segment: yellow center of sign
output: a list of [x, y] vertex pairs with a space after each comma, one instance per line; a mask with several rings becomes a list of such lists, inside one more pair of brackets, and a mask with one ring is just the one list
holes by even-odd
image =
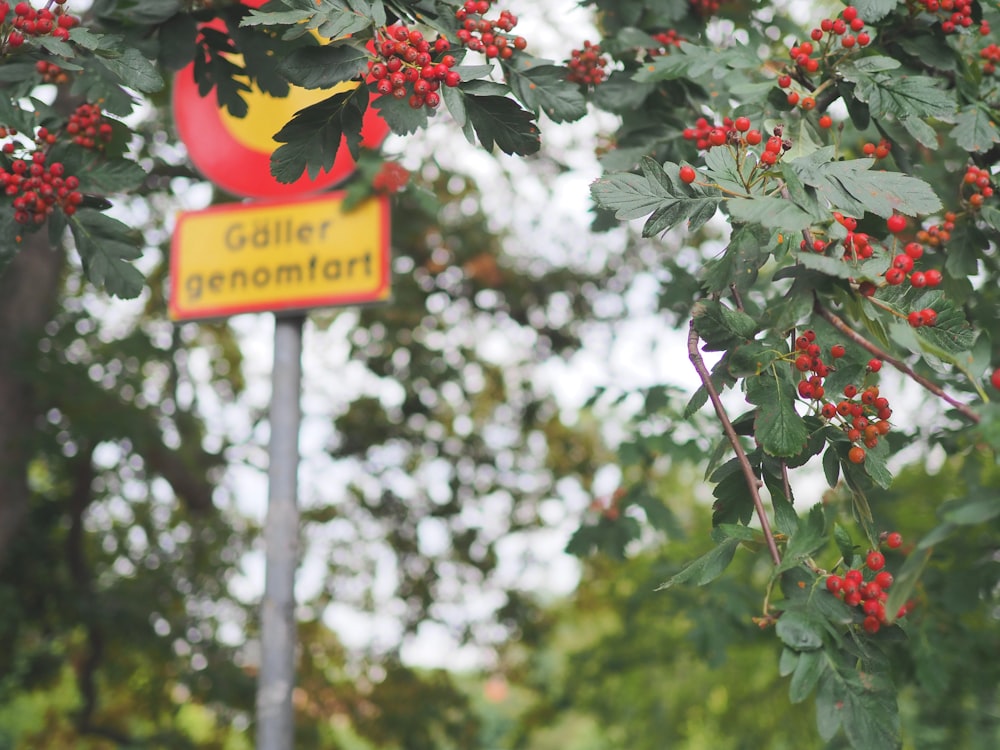
[[[225, 109], [220, 109], [220, 120], [230, 135], [243, 146], [254, 151], [270, 154], [279, 144], [273, 137], [298, 111], [327, 98], [340, 91], [358, 85], [355, 83], [346, 82], [329, 89], [306, 89], [291, 85], [287, 97], [277, 98], [261, 91], [255, 83], [250, 83], [250, 91], [242, 94], [248, 105], [247, 116], [240, 118], [232, 115]], [[243, 66], [242, 56], [234, 56], [230, 57], [236, 65]]]

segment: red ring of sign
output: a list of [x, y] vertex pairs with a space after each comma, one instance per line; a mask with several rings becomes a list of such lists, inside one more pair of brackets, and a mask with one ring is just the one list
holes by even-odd
[[[271, 198], [304, 195], [319, 192], [344, 180], [355, 170], [355, 164], [343, 138], [331, 170], [320, 172], [314, 180], [305, 174], [293, 183], [279, 183], [270, 172], [270, 153], [249, 148], [238, 141], [225, 125], [214, 92], [205, 98], [199, 94], [191, 63], [175, 75], [172, 96], [175, 122], [179, 136], [186, 145], [191, 162], [207, 179], [233, 195], [254, 198]], [[377, 111], [370, 107], [364, 114], [361, 145], [366, 148], [377, 148], [388, 134], [389, 128]], [[243, 5], [258, 7], [264, 0], [244, 0]], [[247, 116], [254, 117], [252, 109]], [[283, 125], [277, 124], [275, 132]]]

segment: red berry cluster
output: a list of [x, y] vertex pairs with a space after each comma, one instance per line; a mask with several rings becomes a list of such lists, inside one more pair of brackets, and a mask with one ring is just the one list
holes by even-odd
[[669, 54], [671, 47], [680, 47], [681, 43], [686, 40], [672, 29], [653, 34], [652, 38], [660, 45], [656, 48], [647, 49], [647, 54], [651, 57], [655, 57]]
[[571, 54], [571, 58], [567, 64], [569, 71], [567, 77], [568, 81], [582, 85], [598, 85], [604, 81], [607, 75], [606, 68], [608, 61], [602, 54], [601, 47], [586, 40], [583, 44], [583, 49], [574, 49]]
[[963, 188], [968, 187], [972, 190], [971, 194], [967, 197], [963, 196], [963, 200], [974, 209], [980, 208], [986, 199], [992, 197], [994, 193], [990, 178], [990, 173], [988, 170], [979, 168], [970, 164], [963, 178]]
[[[888, 599], [888, 592], [894, 580], [892, 574], [885, 569], [886, 561], [885, 555], [880, 550], [872, 550], [867, 555], [862, 568], [853, 568], [846, 571], [843, 576], [834, 574], [827, 577], [825, 584], [827, 591], [841, 599], [849, 606], [859, 608], [865, 616], [861, 627], [870, 634], [876, 634], [887, 621], [885, 604]], [[884, 543], [891, 549], [898, 549], [902, 543], [902, 538], [898, 531], [885, 535]], [[912, 610], [913, 602], [907, 602], [896, 614], [896, 619], [902, 618]]]
[[[908, 279], [913, 288], [936, 287], [942, 282], [942, 274], [938, 269], [914, 270], [915, 262], [924, 256], [924, 247], [920, 242], [914, 241], [905, 244], [903, 252], [894, 256], [890, 268], [886, 270], [885, 275], [886, 283], [891, 286], [898, 286]], [[925, 325], [934, 324], [925, 322]]]
[[70, 115], [65, 131], [71, 136], [74, 143], [86, 149], [101, 149], [105, 143], [111, 140], [113, 133], [112, 125], [103, 117], [102, 109], [97, 104], [83, 103]]
[[940, 224], [935, 224], [918, 231], [916, 237], [918, 241], [932, 247], [938, 247], [950, 240], [951, 234], [955, 227], [956, 214], [952, 212], [946, 212], [944, 216], [944, 222]]
[[[916, 5], [922, 6], [925, 11], [939, 16], [942, 33], [951, 34], [963, 28], [968, 29], [974, 25], [972, 0], [914, 0]], [[987, 20], [983, 19], [980, 24], [979, 33], [983, 36], [989, 36], [991, 30]]]
[[690, 0], [690, 6], [693, 12], [703, 18], [708, 18], [714, 16], [719, 10], [723, 0]]
[[484, 15], [490, 11], [491, 0], [468, 0], [456, 12], [456, 18], [463, 23], [457, 34], [462, 44], [471, 50], [481, 52], [489, 59], [510, 59], [516, 51], [524, 50], [528, 44], [522, 36], [511, 36], [510, 33], [517, 24], [517, 17], [509, 11], [503, 9], [497, 19], [487, 19]]
[[694, 141], [698, 150], [709, 150], [713, 147], [723, 145], [729, 141], [730, 134], [736, 132], [733, 122], [729, 117], [725, 118], [722, 125], [711, 125], [706, 118], [702, 117], [696, 121], [694, 128], [684, 128], [683, 133], [684, 139]]
[[[35, 37], [50, 36], [63, 40], [68, 40], [70, 29], [79, 24], [79, 19], [65, 12], [64, 6], [67, 0], [54, 0], [55, 10], [50, 9], [51, 2], [43, 9], [37, 10], [28, 2], [19, 2], [13, 7], [14, 16], [5, 40], [4, 45], [7, 49], [19, 47], [23, 44], [26, 37]], [[0, 2], [0, 23], [5, 23], [11, 8], [8, 2]]]
[[58, 84], [63, 84], [68, 82], [69, 78], [65, 71], [56, 64], [43, 60], [36, 61], [36, 70], [41, 77], [43, 83]]
[[57, 205], [67, 215], [72, 215], [83, 200], [82, 194], [77, 191], [80, 182], [74, 175], [66, 176], [64, 166], [61, 162], [46, 163], [46, 154], [39, 150], [32, 154], [31, 163], [19, 158], [10, 164], [10, 172], [0, 166], [0, 186], [6, 195], [13, 198], [14, 220], [23, 225], [44, 223]]
[[811, 30], [810, 36], [813, 41], [818, 42], [826, 38], [826, 47], [829, 48], [838, 38], [840, 47], [848, 49], [867, 46], [871, 41], [871, 35], [864, 30], [865, 22], [859, 15], [857, 8], [849, 6], [843, 10], [838, 18], [823, 18], [819, 27]]
[[[793, 364], [796, 370], [804, 375], [797, 387], [798, 394], [803, 400], [823, 403], [820, 412], [826, 420], [840, 424], [851, 443], [863, 443], [868, 448], [875, 448], [880, 437], [888, 433], [891, 428], [888, 420], [892, 413], [888, 400], [880, 396], [878, 385], [870, 385], [859, 391], [858, 385], [850, 384], [844, 388], [843, 398], [835, 403], [825, 399], [824, 380], [834, 368], [823, 360], [821, 347], [816, 342], [815, 331], [807, 330], [795, 340]], [[855, 444], [849, 451], [848, 458], [855, 463], [863, 463], [865, 456], [865, 449]], [[830, 357], [834, 361], [846, 355], [845, 347], [839, 344], [830, 347]], [[881, 370], [881, 360], [873, 359], [868, 362], [868, 371], [873, 373]]]
[[410, 176], [410, 172], [404, 167], [397, 162], [391, 161], [387, 161], [382, 164], [381, 170], [375, 175], [372, 181], [372, 187], [375, 192], [387, 194], [399, 192], [408, 184]]
[[[843, 259], [851, 261], [870, 259], [874, 251], [868, 235], [862, 232], [857, 232], [857, 218], [845, 216], [839, 212], [833, 212], [834, 220], [848, 230], [842, 244], [844, 250]], [[826, 248], [820, 249], [814, 246], [815, 252], [822, 252]]]
[[1000, 62], [1000, 47], [995, 42], [980, 50], [980, 56], [983, 60], [983, 73], [990, 76], [996, 72], [997, 66]]
[[873, 157], [877, 160], [887, 158], [891, 151], [891, 142], [884, 138], [881, 138], [878, 144], [867, 142], [862, 146], [862, 153], [866, 156]]
[[[457, 86], [461, 80], [459, 73], [451, 69], [456, 65], [456, 57], [446, 53], [451, 46], [446, 38], [440, 36], [432, 43], [424, 38], [420, 31], [399, 25], [386, 28], [377, 43], [377, 49], [380, 59], [370, 60], [368, 64], [370, 78], [375, 81], [376, 89], [379, 93], [401, 99], [409, 97], [409, 105], [416, 110], [424, 106], [433, 109], [441, 103], [438, 91], [442, 82], [449, 87]], [[435, 62], [432, 52], [442, 56]]]

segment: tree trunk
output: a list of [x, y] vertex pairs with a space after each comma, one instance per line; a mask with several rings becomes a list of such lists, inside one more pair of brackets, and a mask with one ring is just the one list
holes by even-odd
[[20, 251], [0, 275], [0, 568], [6, 563], [10, 546], [26, 516], [29, 496], [27, 468], [31, 457], [31, 438], [38, 415], [32, 379], [19, 363], [25, 361], [24, 354], [36, 346], [45, 324], [54, 313], [60, 288], [64, 257], [63, 249], [52, 249], [46, 231], [26, 235]]

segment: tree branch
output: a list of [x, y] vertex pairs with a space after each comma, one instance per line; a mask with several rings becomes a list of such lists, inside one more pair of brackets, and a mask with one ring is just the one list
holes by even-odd
[[761, 484], [754, 471], [723, 406], [721, 400], [698, 348], [699, 338], [692, 319], [689, 326], [688, 343], [689, 358], [696, 370], [707, 392], [726, 435], [734, 450], [741, 467], [754, 504], [771, 557], [775, 565], [780, 565], [781, 559], [759, 491]]
[[888, 353], [869, 341], [849, 327], [846, 322], [824, 307], [820, 302], [818, 298], [814, 298], [814, 311], [849, 339], [863, 348], [874, 356], [888, 363], [935, 395], [948, 403], [967, 418], [976, 424], [980, 423], [980, 417], [967, 405], [957, 400], [948, 394], [937, 384], [916, 372], [908, 365], [898, 358]]

